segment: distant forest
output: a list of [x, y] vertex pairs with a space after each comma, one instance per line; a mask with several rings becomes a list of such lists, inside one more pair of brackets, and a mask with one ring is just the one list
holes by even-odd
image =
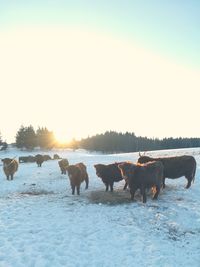
[[[169, 149], [200, 147], [200, 138], [166, 138], [162, 139], [137, 136], [133, 133], [125, 132], [127, 133], [120, 133], [113, 131], [108, 131], [102, 134], [98, 134], [90, 137], [79, 140], [74, 139], [70, 142], [62, 144], [56, 141], [55, 137], [53, 132], [48, 130], [46, 127], [39, 127], [36, 131], [31, 125], [27, 127], [21, 126], [16, 135], [16, 139], [13, 145], [20, 149], [26, 149], [31, 150], [39, 146], [42, 149], [62, 148], [81, 149], [85, 149], [91, 151], [100, 151], [104, 153], [127, 152], [147, 151]], [[2, 141], [2, 138], [0, 134], [0, 150], [7, 149], [7, 143]]]
[[162, 139], [152, 138], [137, 136], [133, 133], [125, 132], [127, 133], [119, 133], [112, 131], [108, 131], [103, 134], [99, 134], [94, 136], [83, 139], [78, 142], [78, 146], [87, 150], [94, 151], [100, 151], [106, 153], [123, 152], [127, 152], [148, 151], [155, 150], [172, 149], [181, 148], [200, 147], [200, 138], [166, 138]]

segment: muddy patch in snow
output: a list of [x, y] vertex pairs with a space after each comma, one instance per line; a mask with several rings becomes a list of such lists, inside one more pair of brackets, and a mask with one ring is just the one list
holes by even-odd
[[27, 197], [38, 196], [43, 196], [56, 194], [52, 191], [40, 190], [32, 190], [34, 191], [29, 190], [29, 191], [18, 192], [13, 194], [9, 194], [7, 197], [8, 199], [19, 198]]
[[[125, 204], [130, 203], [138, 202], [142, 202], [142, 198], [139, 191], [136, 192], [135, 196], [134, 201], [131, 200], [129, 191], [117, 190], [116, 190], [112, 192], [100, 191], [93, 191], [88, 195], [88, 199], [90, 203], [96, 204], [115, 205]], [[147, 192], [147, 197], [149, 198], [153, 197], [152, 196], [151, 192]]]

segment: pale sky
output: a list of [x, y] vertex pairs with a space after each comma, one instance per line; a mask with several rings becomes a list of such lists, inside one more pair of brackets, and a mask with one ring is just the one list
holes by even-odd
[[46, 126], [49, 130], [53, 130], [58, 139], [67, 140], [74, 137], [79, 138], [111, 130], [123, 132], [128, 131], [133, 132], [137, 135], [152, 137], [200, 137], [199, 109], [200, 89], [200, 35], [199, 31], [200, 21], [199, 17], [200, 5], [198, 1], [184, 1], [170, 0], [166, 1], [144, 0], [130, 1], [126, 0], [68, 1], [0, 1], [0, 90], [1, 96], [0, 113], [1, 117], [0, 130], [3, 138], [10, 142], [14, 141], [16, 133], [21, 125], [27, 126], [32, 124], [36, 130], [38, 126]]

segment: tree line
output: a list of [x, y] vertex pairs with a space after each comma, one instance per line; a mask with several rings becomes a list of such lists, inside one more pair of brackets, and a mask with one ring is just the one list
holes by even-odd
[[51, 130], [50, 132], [46, 127], [40, 127], [35, 131], [33, 127], [31, 125], [27, 127], [21, 126], [16, 135], [16, 139], [15, 144], [16, 147], [22, 149], [27, 149], [31, 150], [35, 148], [35, 147], [39, 147], [42, 149], [52, 149], [55, 145], [55, 139], [54, 134]]
[[120, 133], [112, 131], [108, 131], [103, 134], [98, 134], [94, 136], [83, 139], [79, 142], [79, 147], [87, 150], [94, 151], [100, 151], [106, 153], [123, 152], [127, 152], [148, 151], [155, 150], [172, 149], [183, 148], [200, 147], [200, 138], [166, 138], [162, 139], [137, 136], [133, 133], [125, 132], [127, 133]]
[[[85, 149], [91, 151], [100, 151], [104, 153], [126, 152], [149, 151], [153, 150], [174, 149], [181, 148], [200, 147], [200, 138], [166, 138], [162, 139], [137, 136], [133, 133], [128, 132], [124, 133], [112, 131], [108, 131], [102, 134], [99, 134], [79, 140], [73, 139], [69, 142], [64, 144], [57, 142], [55, 137], [53, 131], [49, 131], [46, 127], [39, 127], [36, 131], [31, 125], [27, 127], [21, 126], [17, 132], [15, 142], [15, 146], [20, 149], [26, 149], [31, 150], [36, 147], [40, 147], [42, 149], [63, 148], [80, 149], [78, 148]], [[7, 148], [7, 143], [2, 141], [2, 138], [0, 134], [0, 150], [3, 150]]]
[[5, 141], [2, 140], [2, 137], [0, 132], [0, 151], [6, 150], [8, 145]]

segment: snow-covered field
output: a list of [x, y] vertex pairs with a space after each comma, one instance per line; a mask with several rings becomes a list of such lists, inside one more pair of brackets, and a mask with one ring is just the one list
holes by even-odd
[[[68, 159], [70, 163], [84, 162], [87, 166], [90, 180], [89, 190], [84, 189], [85, 185], [81, 184], [81, 196], [72, 196], [68, 176], [60, 174], [57, 160], [44, 162], [42, 168], [38, 168], [35, 163], [21, 163], [13, 181], [7, 181], [0, 165], [0, 267], [57, 267], [61, 266], [74, 267], [115, 267], [120, 266], [163, 267], [200, 266], [200, 155], [200, 148], [188, 149], [152, 152], [148, 154], [154, 156], [181, 155], [185, 154], [194, 155], [197, 161], [197, 169], [195, 181], [187, 191], [184, 187], [187, 181], [184, 177], [174, 180], [166, 179], [166, 189], [161, 192], [157, 201], [153, 201], [149, 193], [146, 204], [141, 203], [140, 195], [136, 195], [137, 202], [131, 202], [129, 192], [122, 190], [124, 181], [115, 184], [113, 193], [105, 191], [105, 187], [101, 180], [96, 176], [93, 165], [97, 163], [111, 163], [117, 161], [129, 160], [135, 162], [138, 157], [138, 153], [119, 154], [111, 155], [91, 154], [84, 151], [54, 151], [42, 153], [52, 155], [56, 153]], [[10, 149], [6, 152], [0, 152], [0, 158], [35, 154]]]

